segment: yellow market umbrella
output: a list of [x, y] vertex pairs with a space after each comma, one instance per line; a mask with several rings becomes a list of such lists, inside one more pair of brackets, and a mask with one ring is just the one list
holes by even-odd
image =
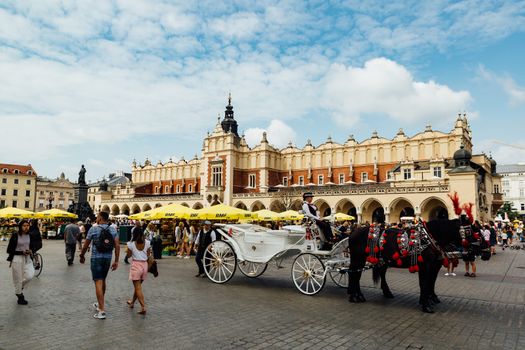
[[[336, 221], [351, 221], [355, 220], [355, 217], [352, 216], [347, 214], [341, 213], [337, 213], [333, 215], [333, 218]], [[332, 217], [332, 216], [328, 216], [323, 219], [331, 219]]]
[[300, 220], [304, 218], [304, 215], [299, 213], [296, 211], [292, 210], [288, 210], [279, 214], [281, 220], [285, 220], [290, 221]]
[[0, 209], [0, 218], [31, 218], [36, 216], [33, 212], [20, 209], [11, 207], [5, 207], [7, 208]]
[[199, 212], [196, 210], [176, 203], [158, 208], [151, 216], [151, 220], [166, 219], [189, 219], [192, 214], [196, 214]]
[[131, 215], [127, 218], [134, 220], [154, 220], [153, 217], [160, 211], [162, 207], [157, 207], [159, 208], [154, 208], [143, 212]]
[[35, 214], [35, 217], [40, 218], [48, 219], [65, 218], [77, 218], [79, 217], [75, 214], [62, 210], [56, 209], [51, 209], [40, 212]]
[[222, 204], [217, 205], [203, 208], [204, 209], [197, 210], [197, 213], [191, 215], [189, 219], [204, 220], [230, 220], [249, 219], [253, 219], [257, 218], [257, 215], [251, 212], [241, 209]]
[[274, 212], [269, 210], [263, 209], [264, 210], [255, 211], [257, 212], [253, 213], [257, 215], [257, 219], [261, 221], [277, 221], [282, 220], [279, 214], [279, 213]]

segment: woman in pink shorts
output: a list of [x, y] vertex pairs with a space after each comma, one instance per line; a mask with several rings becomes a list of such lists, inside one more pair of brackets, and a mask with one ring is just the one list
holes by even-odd
[[148, 271], [148, 264], [147, 262], [148, 258], [151, 254], [150, 241], [145, 239], [143, 230], [138, 227], [133, 230], [133, 236], [131, 241], [127, 243], [127, 257], [132, 259], [132, 263], [130, 268], [129, 279], [133, 282], [134, 290], [133, 298], [127, 301], [128, 307], [133, 308], [137, 298], [141, 306], [141, 310], [137, 313], [144, 315], [146, 314], [146, 310], [143, 291], [142, 290], [142, 282], [146, 279]]

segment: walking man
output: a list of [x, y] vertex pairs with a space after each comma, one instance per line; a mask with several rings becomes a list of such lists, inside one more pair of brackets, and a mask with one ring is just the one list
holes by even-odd
[[206, 248], [209, 244], [217, 239], [216, 231], [211, 228], [211, 222], [207, 220], [204, 223], [203, 229], [200, 230], [195, 241], [196, 261], [198, 268], [198, 274], [194, 277], [200, 277], [198, 276], [206, 277], [204, 267], [202, 262]]
[[[119, 238], [115, 229], [109, 225], [109, 214], [106, 212], [99, 212], [96, 221], [97, 225], [92, 227], [89, 231], [80, 254], [80, 263], [85, 263], [85, 252], [93, 241], [91, 249], [91, 270], [92, 276], [95, 286], [97, 302], [92, 305], [97, 311], [93, 318], [102, 319], [106, 318], [104, 299], [106, 288], [106, 279], [110, 266], [113, 271], [118, 268], [119, 255], [120, 253]], [[115, 252], [115, 258], [113, 264], [111, 262], [113, 254], [113, 249]]]
[[75, 224], [74, 219], [71, 219], [69, 224], [65, 228], [64, 233], [65, 253], [68, 265], [69, 266], [73, 265], [77, 241], [80, 234], [80, 230], [79, 225]]

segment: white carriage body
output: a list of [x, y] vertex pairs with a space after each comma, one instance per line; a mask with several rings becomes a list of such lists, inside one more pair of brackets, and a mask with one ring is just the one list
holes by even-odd
[[229, 242], [233, 247], [237, 256], [240, 261], [248, 261], [260, 263], [266, 263], [282, 253], [291, 250], [299, 252], [309, 252], [320, 253], [317, 249], [315, 240], [305, 240], [305, 230], [300, 226], [294, 226], [288, 229], [278, 230], [272, 230], [261, 226], [249, 224], [229, 224], [225, 225], [218, 225], [223, 240]]

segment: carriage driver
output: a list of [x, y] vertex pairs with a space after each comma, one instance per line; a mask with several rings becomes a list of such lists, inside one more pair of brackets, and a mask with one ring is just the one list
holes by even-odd
[[304, 215], [314, 221], [322, 232], [327, 242], [323, 242], [323, 247], [320, 248], [324, 250], [330, 248], [328, 242], [331, 242], [333, 239], [331, 228], [328, 222], [322, 221], [319, 215], [318, 209], [312, 202], [314, 196], [311, 192], [307, 192], [303, 194], [303, 203], [302, 208]]

